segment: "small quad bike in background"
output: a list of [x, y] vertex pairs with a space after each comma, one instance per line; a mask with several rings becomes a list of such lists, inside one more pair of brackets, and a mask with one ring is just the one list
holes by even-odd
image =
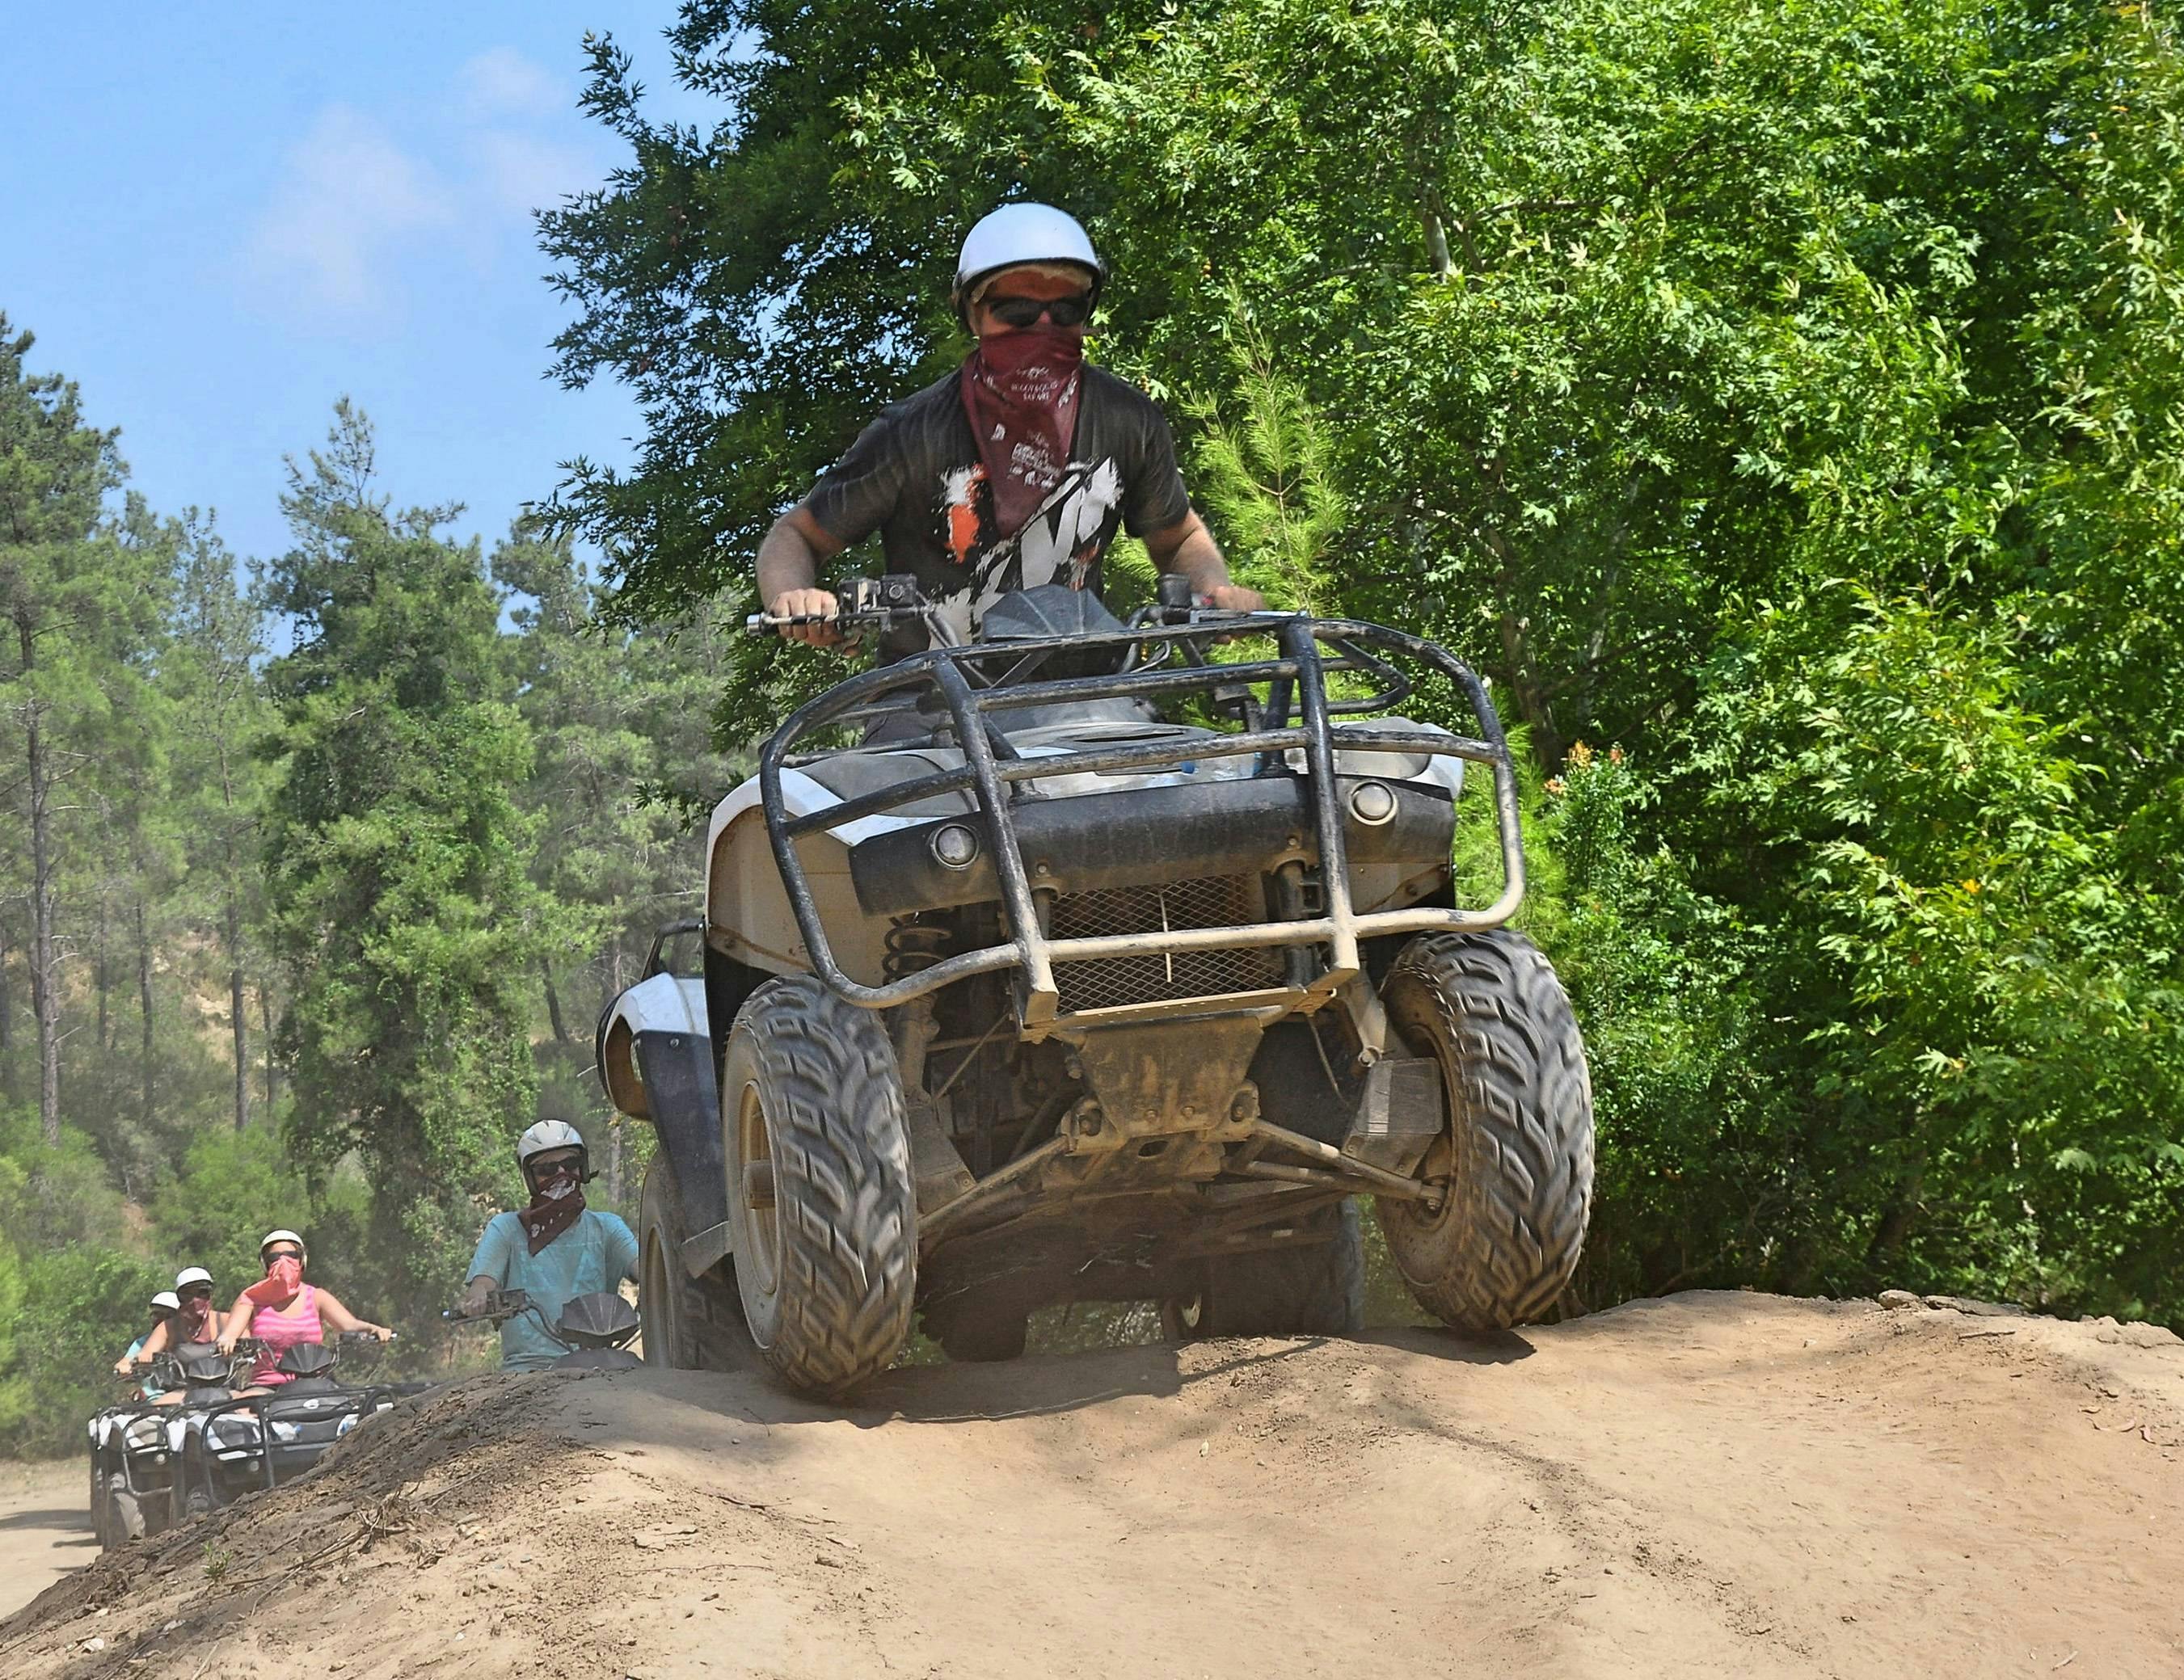
[[522, 1289], [492, 1291], [481, 1310], [472, 1315], [453, 1310], [443, 1316], [451, 1322], [488, 1322], [497, 1327], [518, 1316], [530, 1316], [547, 1335], [566, 1350], [549, 1368], [556, 1370], [621, 1370], [639, 1368], [644, 1361], [627, 1349], [641, 1332], [642, 1321], [637, 1310], [617, 1293], [600, 1292], [576, 1296], [565, 1303], [558, 1321], [549, 1322], [542, 1308]]
[[226, 1505], [248, 1492], [276, 1487], [300, 1475], [364, 1419], [432, 1386], [421, 1382], [378, 1383], [368, 1380], [384, 1354], [384, 1345], [371, 1332], [343, 1332], [333, 1343], [301, 1343], [282, 1351], [277, 1367], [291, 1379], [261, 1395], [226, 1396], [208, 1405], [190, 1408], [178, 1422], [170, 1503], [170, 1521], [178, 1522]]
[[174, 1519], [176, 1474], [183, 1436], [192, 1421], [208, 1410], [230, 1402], [257, 1356], [257, 1343], [246, 1338], [228, 1355], [209, 1345], [192, 1343], [163, 1353], [153, 1362], [164, 1390], [180, 1395], [178, 1403], [159, 1406], [142, 1400], [102, 1410], [90, 1421], [90, 1487], [94, 1532], [103, 1549], [165, 1529]]
[[[645, 1354], [657, 1364], [717, 1368], [753, 1361], [797, 1391], [838, 1395], [889, 1365], [916, 1316], [954, 1358], [1019, 1354], [1034, 1309], [1072, 1299], [1152, 1302], [1177, 1335], [1352, 1334], [1361, 1327], [1362, 1263], [1354, 1196], [1372, 1195], [1391, 1257], [1419, 1304], [1451, 1327], [1487, 1332], [1552, 1309], [1577, 1265], [1592, 1188], [1592, 1107], [1582, 1047], [1568, 999], [1543, 956], [1506, 923], [1523, 896], [1524, 867], [1512, 759], [1484, 683], [1448, 652], [1414, 634], [1357, 620], [1198, 610], [1179, 577], [1126, 627], [1088, 593], [1051, 585], [993, 601], [974, 642], [961, 646], [907, 577], [853, 586], [835, 622], [853, 637], [921, 620], [940, 646], [846, 680], [791, 715], [763, 746], [757, 775], [720, 803], [708, 832], [704, 920], [668, 929], [641, 979], [606, 1009], [598, 1060], [610, 1101], [658, 1131], [639, 1221]], [[1485, 770], [1501, 882], [1483, 905], [1458, 903], [1451, 850], [1467, 765]], [[1398, 715], [1413, 698], [1472, 735]]]

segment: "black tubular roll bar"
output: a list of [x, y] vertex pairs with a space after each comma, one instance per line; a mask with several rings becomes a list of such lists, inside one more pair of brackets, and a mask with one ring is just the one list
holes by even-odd
[[[865, 1008], [890, 1008], [970, 976], [1010, 967], [1022, 971], [1026, 1026], [1055, 1024], [1058, 993], [1053, 965], [1145, 953], [1146, 934], [1055, 939], [1043, 932], [1010, 812], [1019, 784], [1054, 777], [1152, 770], [1209, 757], [1256, 755], [1256, 775], [1288, 774], [1285, 754], [1301, 749], [1311, 787], [1324, 908], [1318, 916], [1238, 926], [1169, 930], [1156, 937], [1164, 951], [1325, 944], [1330, 962], [1311, 989], [1331, 993], [1358, 972], [1361, 937], [1428, 931], [1483, 931], [1505, 923], [1523, 898], [1524, 874], [1516, 782], [1506, 737], [1483, 681], [1463, 662], [1427, 639], [1363, 621], [1273, 614], [1222, 615], [1094, 636], [1000, 641], [931, 649], [850, 678], [794, 711], [763, 745], [759, 766], [761, 801], [777, 865], [815, 972], [836, 995]], [[844, 972], [834, 958], [795, 842], [801, 837], [941, 795], [972, 791], [997, 874], [1009, 939], [950, 957], [888, 984], [866, 987]], [[1423, 906], [1358, 915], [1351, 906], [1343, 814], [1336, 795], [1335, 754], [1345, 749], [1452, 756], [1490, 767], [1505, 884], [1494, 903], [1478, 911]], [[938, 691], [965, 763], [794, 816], [785, 806], [782, 774], [800, 743], [864, 715], [882, 698], [909, 690]], [[995, 715], [1031, 707], [1239, 690], [1268, 684], [1268, 726], [1021, 757], [1001, 733]], [[1411, 684], [1373, 648], [1408, 657], [1445, 675], [1467, 698], [1480, 729], [1476, 738], [1336, 719], [1387, 709]], [[1112, 675], [1018, 681], [1009, 677], [1055, 654], [1081, 656], [1105, 649], [1123, 654], [1125, 669]], [[1273, 636], [1279, 656], [1225, 665], [1196, 662], [1196, 643], [1238, 634]], [[1383, 685], [1372, 697], [1329, 698], [1329, 672], [1359, 671]], [[974, 681], [1000, 661], [1009, 665], [991, 687]], [[1177, 643], [1190, 663], [1168, 662]]]

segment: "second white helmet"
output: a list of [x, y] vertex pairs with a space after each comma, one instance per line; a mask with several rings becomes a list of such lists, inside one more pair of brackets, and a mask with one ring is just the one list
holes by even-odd
[[969, 231], [961, 250], [952, 296], [956, 307], [961, 309], [981, 280], [1003, 269], [1029, 264], [1070, 264], [1089, 271], [1095, 293], [1106, 277], [1106, 270], [1084, 227], [1070, 214], [1052, 206], [1035, 202], [1004, 204], [981, 219]]

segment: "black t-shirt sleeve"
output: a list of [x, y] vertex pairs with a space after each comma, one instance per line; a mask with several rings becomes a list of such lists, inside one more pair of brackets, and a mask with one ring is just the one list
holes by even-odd
[[1129, 534], [1137, 537], [1167, 529], [1182, 520], [1192, 509], [1178, 466], [1172, 432], [1163, 413], [1149, 400], [1145, 406], [1134, 470], [1128, 474], [1123, 499], [1123, 525]]
[[882, 414], [870, 423], [837, 463], [822, 474], [805, 498], [808, 509], [821, 527], [844, 547], [855, 544], [883, 526], [898, 508], [906, 474], [901, 429], [891, 410]]

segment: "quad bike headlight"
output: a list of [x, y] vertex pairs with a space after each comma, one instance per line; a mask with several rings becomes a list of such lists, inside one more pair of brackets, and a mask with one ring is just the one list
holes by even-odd
[[979, 843], [976, 832], [967, 826], [951, 822], [935, 831], [929, 843], [933, 857], [946, 868], [959, 870], [967, 868], [976, 860], [979, 852]]
[[1396, 814], [1399, 804], [1393, 792], [1382, 783], [1369, 781], [1359, 783], [1351, 793], [1349, 804], [1352, 816], [1362, 824], [1377, 827], [1390, 821]]

